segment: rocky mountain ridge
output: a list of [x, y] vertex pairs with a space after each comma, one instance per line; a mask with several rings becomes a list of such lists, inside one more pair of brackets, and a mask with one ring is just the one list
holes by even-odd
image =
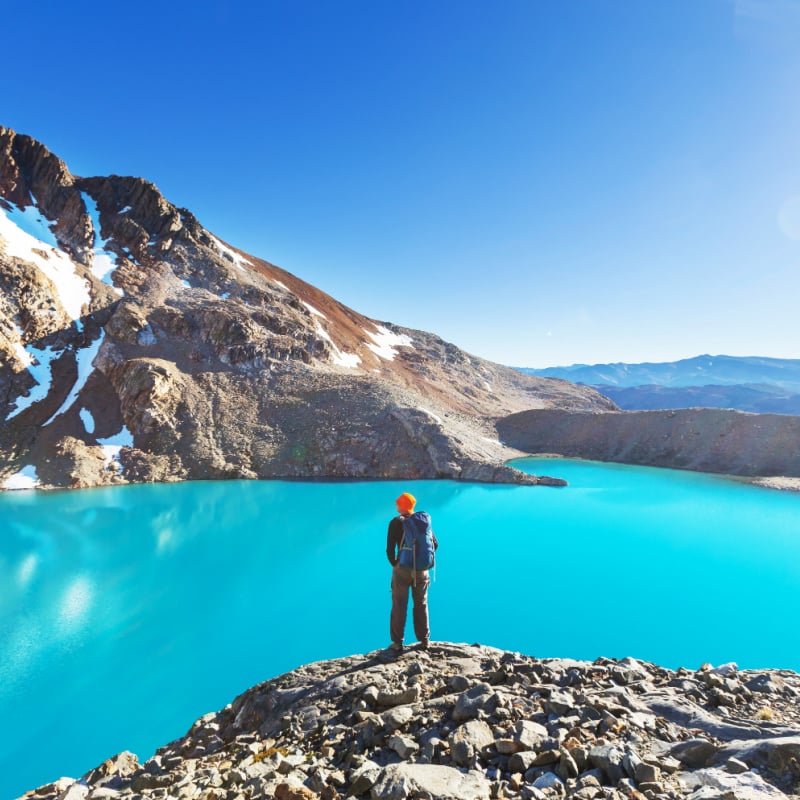
[[497, 440], [495, 420], [526, 408], [612, 409], [614, 404], [593, 391], [564, 382], [534, 378], [464, 353], [435, 335], [369, 319], [288, 272], [226, 244], [205, 229], [188, 210], [171, 205], [152, 183], [134, 177], [77, 177], [41, 143], [0, 126], [0, 487], [78, 487], [129, 482], [219, 478], [323, 477], [330, 478], [444, 478], [492, 481], [537, 482], [502, 464], [515, 453]]
[[510, 415], [498, 422], [498, 431], [505, 442], [528, 453], [549, 454], [603, 461], [682, 469], [756, 478], [784, 477], [788, 479], [800, 477], [800, 418], [786, 415], [750, 414], [729, 410], [695, 408], [691, 409], [655, 411], [625, 411], [594, 413], [564, 413], [554, 410], [525, 411]]
[[800, 790], [800, 676], [787, 670], [739, 670], [735, 664], [674, 671], [634, 659], [583, 661], [535, 658], [476, 645], [432, 643], [428, 650], [408, 649], [399, 656], [382, 651], [308, 665], [253, 687], [220, 711], [201, 716], [184, 737], [164, 746], [143, 764], [129, 751], [111, 758], [78, 780], [64, 778], [26, 793], [25, 800], [248, 800], [258, 798], [305, 800], [370, 797], [374, 800], [517, 800], [764, 800], [795, 796]]

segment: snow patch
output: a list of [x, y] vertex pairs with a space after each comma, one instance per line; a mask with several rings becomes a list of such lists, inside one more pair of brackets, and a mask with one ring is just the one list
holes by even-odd
[[117, 212], [120, 215], [124, 214], [132, 210], [131, 206], [127, 204], [124, 208]]
[[181, 282], [182, 286], [183, 286], [186, 288], [192, 288], [192, 287], [188, 280], [184, 279]]
[[339, 366], [350, 368], [356, 368], [361, 362], [360, 357], [356, 354], [339, 351], [334, 344], [334, 356], [332, 360], [333, 363]]
[[290, 291], [286, 285], [280, 281], [278, 280], [274, 280], [273, 278], [273, 283], [274, 283], [286, 291]]
[[333, 346], [333, 342], [327, 331], [318, 323], [316, 323], [315, 328], [316, 333], [322, 338], [327, 341]]
[[436, 422], [441, 425], [443, 424], [443, 420], [438, 416], [429, 410], [423, 407], [419, 407], [419, 410], [423, 412], [433, 419]]
[[325, 315], [314, 307], [305, 301], [301, 300], [301, 302], [309, 311], [313, 315], [319, 316], [323, 319], [328, 319]]
[[20, 471], [5, 479], [3, 483], [3, 488], [9, 490], [20, 490], [36, 488], [40, 484], [35, 467], [31, 465], [23, 467]]
[[87, 347], [76, 350], [75, 354], [77, 361], [78, 377], [70, 393], [61, 406], [44, 424], [45, 426], [58, 416], [65, 412], [70, 408], [85, 385], [94, 370], [93, 363], [105, 338], [105, 333], [103, 330], [98, 339]]
[[41, 242], [55, 249], [59, 249], [59, 244], [50, 226], [51, 222], [45, 218], [37, 206], [28, 206], [24, 209], [20, 209], [13, 205], [11, 211], [5, 213], [10, 215], [11, 221], [24, 232]]
[[243, 269], [245, 264], [251, 266], [253, 265], [250, 261], [244, 258], [233, 250], [225, 245], [218, 239], [208, 232], [209, 239], [210, 238], [217, 249], [223, 254], [228, 256], [232, 260], [234, 265], [239, 269]]
[[488, 443], [493, 445], [504, 446], [502, 442], [498, 439], [494, 439], [486, 437], [481, 437], [481, 440]]
[[397, 334], [390, 331], [383, 326], [377, 325], [377, 333], [370, 332], [365, 329], [367, 336], [372, 339], [374, 343], [367, 343], [367, 347], [373, 351], [377, 356], [386, 360], [392, 361], [397, 354], [396, 347], [413, 347], [413, 342], [411, 338], [404, 334]]
[[229, 299], [230, 295], [230, 293], [229, 292], [225, 292], [220, 295], [220, 299], [225, 300]]
[[93, 250], [93, 260], [91, 271], [101, 282], [112, 287], [115, 292], [120, 296], [124, 294], [122, 290], [112, 284], [112, 276], [117, 267], [116, 263], [110, 254], [106, 252], [106, 246], [109, 240], [102, 238], [100, 224], [99, 211], [96, 201], [84, 191], [80, 193], [91, 220], [95, 234]]
[[51, 385], [51, 364], [63, 351], [56, 352], [53, 348], [46, 348], [40, 351], [28, 345], [24, 351], [30, 361], [27, 368], [36, 383], [30, 390], [27, 397], [21, 396], [16, 399], [15, 406], [7, 416], [7, 420], [14, 417], [35, 403], [41, 401], [48, 395]]
[[105, 469], [114, 469], [121, 474], [124, 472], [121, 464], [118, 459], [120, 450], [124, 447], [134, 447], [133, 436], [124, 424], [122, 428], [118, 433], [104, 439], [97, 439], [102, 448], [105, 456]]
[[342, 352], [335, 344], [326, 330], [317, 322], [315, 328], [318, 335], [329, 343], [333, 352], [331, 360], [335, 365], [351, 368], [356, 368], [361, 362], [359, 355]]
[[83, 329], [80, 320], [84, 306], [88, 306], [91, 300], [88, 282], [74, 271], [76, 266], [65, 254], [52, 244], [56, 238], [41, 231], [46, 240], [32, 235], [17, 224], [17, 220], [23, 220], [28, 218], [5, 210], [0, 205], [0, 237], [4, 242], [6, 252], [10, 257], [20, 259], [33, 264], [50, 279], [55, 286], [59, 302], [69, 317], [78, 324], [78, 328]]
[[12, 344], [12, 348], [17, 358], [27, 370], [34, 362], [34, 357], [26, 349], [22, 342], [24, 338], [24, 334], [22, 330], [17, 324], [13, 324], [13, 328], [16, 333], [19, 340]]

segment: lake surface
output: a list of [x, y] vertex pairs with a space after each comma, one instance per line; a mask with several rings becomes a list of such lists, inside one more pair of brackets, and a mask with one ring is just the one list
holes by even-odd
[[514, 464], [532, 472], [566, 477], [569, 488], [494, 486], [448, 482], [303, 483], [299, 482], [210, 482], [136, 486], [54, 493], [20, 492], [0, 494], [0, 797], [12, 797], [65, 774], [76, 778], [122, 749], [133, 750], [143, 762], [157, 747], [184, 734], [198, 716], [222, 707], [250, 686], [307, 662], [365, 652], [388, 645], [390, 567], [385, 556], [386, 530], [398, 493], [410, 490], [432, 517], [440, 545], [439, 562], [430, 595], [432, 639], [484, 643], [540, 657], [636, 657], [673, 667], [736, 661], [742, 667], [800, 668], [800, 495], [767, 490], [707, 475], [586, 462], [525, 459]]

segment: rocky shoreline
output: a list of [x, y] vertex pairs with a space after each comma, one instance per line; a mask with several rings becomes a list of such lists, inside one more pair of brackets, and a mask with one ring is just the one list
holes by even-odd
[[697, 471], [746, 478], [751, 482], [774, 488], [794, 489], [800, 482], [800, 417], [771, 414], [752, 414], [723, 409], [693, 408], [677, 410], [581, 412], [544, 409], [519, 412], [499, 420], [496, 426], [498, 436], [507, 445], [528, 453], [546, 453], [592, 460]]
[[336, 800], [342, 798], [460, 800], [637, 799], [743, 800], [796, 796], [800, 790], [800, 674], [783, 670], [738, 670], [735, 664], [674, 671], [634, 659], [583, 661], [535, 658], [478, 645], [432, 643], [428, 651], [408, 648], [400, 656], [381, 651], [307, 665], [249, 689], [221, 711], [200, 717], [185, 736], [163, 747], [142, 765], [130, 752], [118, 754], [78, 780], [64, 778], [25, 794], [26, 800], [242, 800], [269, 798], [280, 800]]

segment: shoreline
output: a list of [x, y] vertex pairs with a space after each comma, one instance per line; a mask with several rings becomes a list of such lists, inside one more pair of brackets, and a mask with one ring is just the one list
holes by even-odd
[[530, 459], [550, 460], [554, 461], [563, 460], [581, 462], [606, 466], [611, 465], [617, 465], [636, 468], [644, 468], [660, 470], [673, 470], [685, 473], [687, 472], [721, 478], [762, 488], [780, 491], [800, 492], [800, 477], [788, 476], [747, 476], [718, 472], [713, 472], [677, 466], [651, 465], [614, 460], [610, 461], [572, 456], [566, 456], [549, 452], [547, 453], [531, 453], [524, 456], [518, 456], [506, 462], [508, 466], [513, 466], [514, 461]]

